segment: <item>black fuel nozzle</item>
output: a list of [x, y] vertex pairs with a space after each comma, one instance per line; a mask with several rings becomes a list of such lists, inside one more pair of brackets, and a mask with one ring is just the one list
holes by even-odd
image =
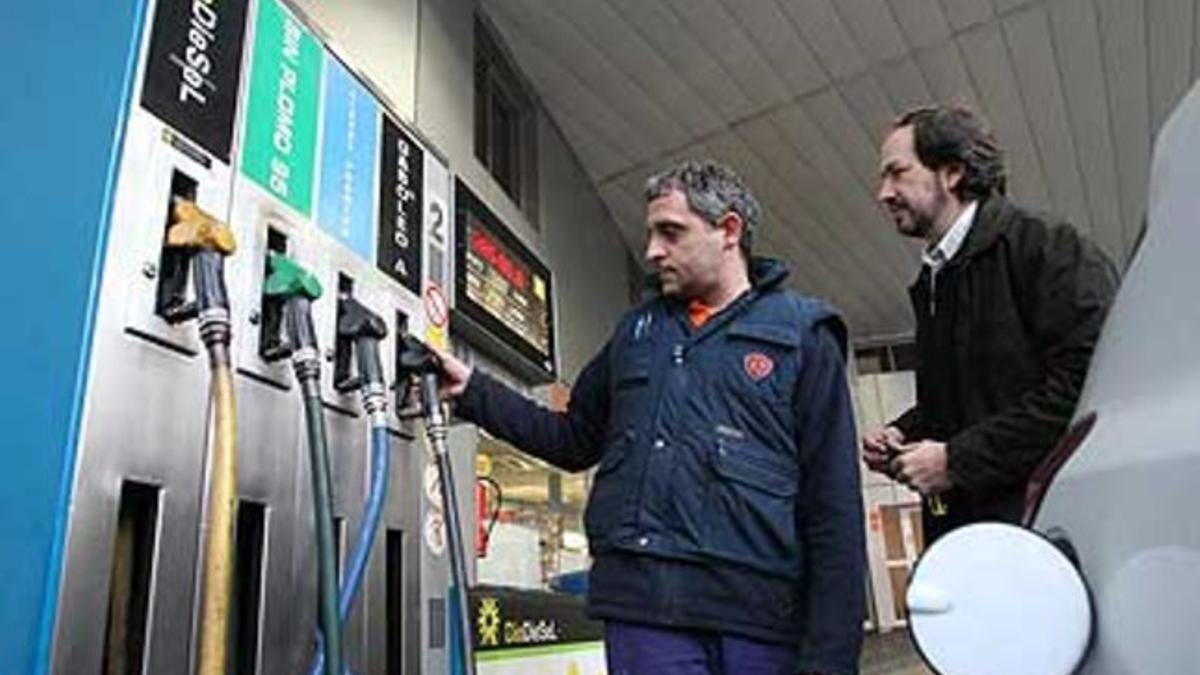
[[[193, 201], [178, 198], [173, 201], [170, 217], [171, 224], [167, 231], [165, 248], [173, 254], [174, 263], [164, 273], [156, 306], [158, 313], [168, 322], [175, 323], [199, 317], [202, 325], [202, 335], [207, 342], [211, 339], [229, 343], [229, 302], [224, 277], [224, 258], [236, 251], [236, 243], [230, 227], [199, 208]], [[195, 299], [188, 299], [188, 273], [190, 269]]]
[[269, 257], [270, 274], [264, 282], [264, 295], [272, 301], [281, 303], [282, 330], [286, 332], [287, 352], [276, 358], [281, 358], [291, 355], [296, 363], [298, 377], [316, 379], [319, 375], [318, 343], [311, 315], [311, 303], [322, 295], [322, 287], [316, 277], [286, 255], [272, 252]]
[[[343, 393], [374, 385], [381, 387], [384, 380], [378, 344], [388, 335], [384, 320], [347, 293], [339, 296], [337, 310], [337, 333], [335, 349], [334, 386], [336, 390]], [[358, 372], [352, 373], [351, 360], [357, 360]]]
[[[441, 417], [440, 408], [439, 381], [443, 368], [440, 357], [426, 344], [411, 334], [402, 336], [397, 357], [397, 390], [416, 379], [419, 394], [420, 414], [428, 419]], [[410, 411], [397, 409], [397, 415], [403, 417], [412, 417]], [[407, 397], [399, 395], [399, 390], [395, 398], [398, 408]]]

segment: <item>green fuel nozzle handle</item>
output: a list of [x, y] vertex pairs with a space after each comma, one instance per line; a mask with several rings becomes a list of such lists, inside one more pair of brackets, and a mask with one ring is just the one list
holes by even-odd
[[[270, 273], [264, 283], [264, 292], [267, 296], [279, 298], [284, 301], [287, 333], [295, 350], [316, 350], [317, 346], [316, 334], [313, 326], [310, 303], [322, 295], [322, 287], [317, 278], [288, 256], [273, 252], [268, 257]], [[312, 355], [305, 355], [305, 359], [316, 360]]]
[[264, 283], [264, 294], [271, 296], [301, 296], [311, 301], [319, 298], [322, 293], [322, 286], [317, 278], [293, 259], [281, 253], [271, 252], [268, 258], [270, 273]]

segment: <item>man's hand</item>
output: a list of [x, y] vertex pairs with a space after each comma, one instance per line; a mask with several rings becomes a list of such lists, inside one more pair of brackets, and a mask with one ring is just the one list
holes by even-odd
[[868, 467], [873, 471], [891, 476], [892, 472], [890, 461], [895, 453], [893, 449], [903, 444], [905, 440], [904, 434], [893, 425], [872, 430], [864, 435], [862, 439], [862, 450], [863, 458]]
[[463, 393], [472, 374], [472, 368], [449, 352], [434, 348], [442, 364], [442, 375], [439, 382], [440, 394], [443, 400], [455, 398]]
[[944, 491], [952, 486], [947, 470], [947, 447], [945, 443], [927, 440], [919, 442], [898, 446], [899, 454], [891, 462], [891, 468], [896, 479], [924, 495], [936, 494]]

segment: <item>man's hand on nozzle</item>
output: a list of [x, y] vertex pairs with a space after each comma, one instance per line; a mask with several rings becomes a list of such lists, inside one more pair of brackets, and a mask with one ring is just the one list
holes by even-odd
[[472, 368], [448, 351], [433, 348], [437, 354], [442, 366], [442, 373], [439, 384], [440, 394], [443, 400], [456, 398], [464, 392], [472, 373]]
[[864, 434], [862, 438], [862, 452], [864, 461], [871, 470], [880, 473], [892, 476], [891, 460], [896, 456], [896, 448], [905, 443], [905, 436], [897, 427], [889, 425], [884, 427], [874, 429]]

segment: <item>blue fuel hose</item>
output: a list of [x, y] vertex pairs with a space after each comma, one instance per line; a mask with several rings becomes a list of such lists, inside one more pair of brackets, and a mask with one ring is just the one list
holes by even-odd
[[[381, 519], [386, 497], [389, 466], [390, 441], [386, 425], [373, 425], [371, 429], [372, 441], [372, 472], [368, 497], [365, 503], [364, 514], [356, 535], [354, 547], [339, 596], [339, 615], [343, 623], [347, 620], [366, 570], [376, 533]], [[309, 675], [321, 675], [324, 665], [323, 636], [318, 632], [318, 648]]]

